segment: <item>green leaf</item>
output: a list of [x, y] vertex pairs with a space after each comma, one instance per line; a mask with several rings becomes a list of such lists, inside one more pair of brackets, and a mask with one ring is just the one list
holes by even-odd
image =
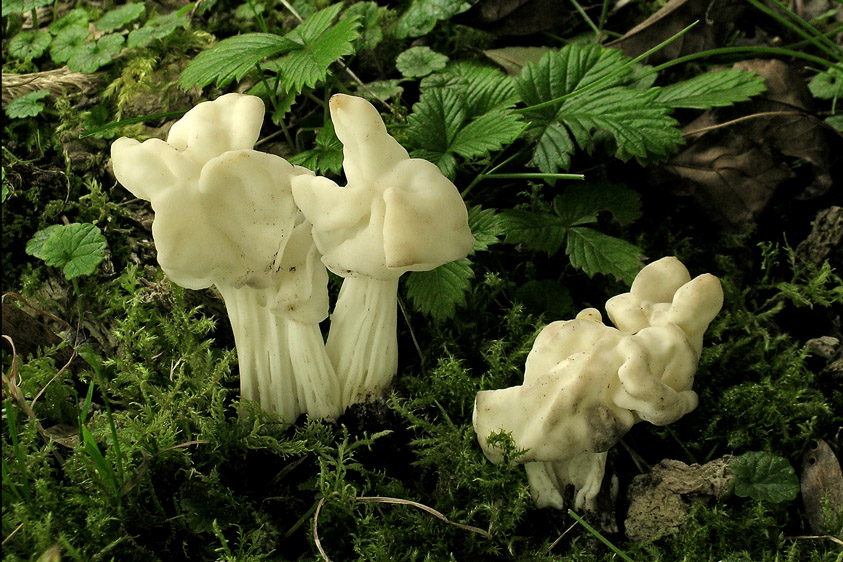
[[40, 101], [50, 95], [50, 91], [46, 89], [41, 89], [36, 91], [21, 95], [11, 101], [5, 109], [7, 116], [14, 119], [17, 118], [34, 117], [41, 113], [45, 107]]
[[765, 80], [754, 73], [736, 69], [729, 69], [720, 71], [706, 73], [684, 81], [672, 84], [663, 88], [655, 100], [673, 108], [707, 109], [714, 107], [726, 106], [739, 102], [746, 101], [751, 97], [766, 91]]
[[18, 59], [35, 59], [42, 55], [50, 45], [52, 37], [48, 31], [44, 30], [38, 30], [36, 31], [23, 31], [14, 36], [9, 42], [8, 51], [11, 56]]
[[466, 299], [466, 294], [471, 286], [471, 280], [474, 276], [469, 259], [463, 259], [445, 264], [430, 271], [412, 272], [407, 276], [405, 287], [408, 295], [416, 309], [438, 321], [444, 321], [453, 317], [457, 306], [464, 306]]
[[424, 35], [431, 31], [438, 21], [450, 19], [454, 15], [470, 10], [471, 4], [463, 0], [414, 0], [410, 6], [396, 24], [393, 30], [393, 34], [396, 38], [417, 37]]
[[408, 49], [398, 55], [395, 62], [397, 70], [406, 78], [422, 77], [445, 68], [449, 59], [448, 57], [434, 51], [426, 46], [416, 46]]
[[89, 223], [72, 223], [68, 225], [54, 225], [37, 232], [27, 244], [26, 253], [43, 260], [47, 265], [62, 268], [67, 279], [72, 279], [81, 275], [90, 275], [104, 258], [107, 243], [99, 228]]
[[301, 92], [304, 87], [312, 88], [325, 79], [329, 74], [331, 64], [340, 57], [354, 53], [353, 41], [358, 37], [359, 22], [357, 18], [341, 19], [336, 25], [330, 26], [343, 4], [335, 4], [314, 14], [289, 34], [286, 37], [299, 45], [279, 62], [279, 67], [283, 73], [283, 81], [290, 91]]
[[364, 89], [358, 85], [356, 93], [370, 101], [374, 99], [373, 94], [384, 100], [400, 97], [404, 90], [400, 84], [402, 80], [396, 79], [385, 80], [369, 82]]
[[465, 98], [461, 98], [458, 92], [448, 88], [431, 88], [424, 91], [408, 119], [407, 140], [413, 151], [413, 156], [426, 158], [438, 164], [446, 176], [453, 178], [456, 172], [456, 161], [453, 155], [456, 154], [468, 159], [488, 155], [490, 151], [498, 150], [514, 141], [524, 129], [519, 117], [512, 110], [500, 109], [480, 116], [469, 122], [466, 113], [466, 105]]
[[342, 167], [343, 159], [343, 146], [335, 134], [333, 122], [329, 120], [319, 132], [315, 140], [316, 148], [302, 152], [287, 159], [291, 164], [303, 166], [319, 174], [327, 172], [339, 173]]
[[56, 21], [51, 24], [49, 28], [52, 35], [57, 35], [64, 30], [75, 27], [81, 27], [87, 30], [87, 24], [89, 23], [89, 19], [87, 11], [81, 8], [75, 8]]
[[834, 128], [838, 131], [843, 132], [843, 114], [839, 115], [834, 115], [827, 117], [824, 121], [830, 126]]
[[612, 275], [625, 281], [630, 285], [642, 266], [643, 253], [638, 247], [624, 240], [616, 238], [586, 227], [573, 227], [568, 231], [566, 252], [573, 266], [584, 271], [590, 278], [598, 273]]
[[836, 65], [827, 69], [827, 71], [820, 72], [810, 80], [808, 86], [813, 96], [819, 99], [833, 99], [843, 97], [843, 65]]
[[104, 14], [95, 24], [97, 30], [105, 32], [109, 32], [125, 26], [141, 17], [145, 11], [145, 6], [141, 3], [129, 3], [112, 10]]
[[255, 69], [255, 65], [266, 59], [289, 51], [300, 46], [296, 42], [278, 35], [266, 33], [249, 33], [225, 39], [209, 49], [196, 56], [182, 72], [178, 84], [186, 90], [194, 86], [202, 88], [213, 82], [219, 87], [223, 87], [235, 80], [240, 80], [247, 74]]
[[495, 209], [484, 209], [479, 205], [468, 208], [468, 221], [470, 229], [475, 239], [475, 244], [472, 252], [487, 251], [489, 247], [500, 242], [500, 237], [504, 235], [504, 228], [500, 221]]
[[730, 467], [735, 476], [733, 483], [735, 494], [741, 497], [751, 497], [758, 500], [777, 502], [790, 501], [796, 498], [800, 490], [799, 480], [793, 468], [786, 459], [769, 453], [757, 451], [750, 451], [733, 459]]
[[95, 43], [84, 43], [75, 48], [67, 62], [68, 67], [72, 70], [85, 73], [93, 73], [101, 67], [109, 64], [114, 56], [120, 53], [123, 44], [125, 40], [123, 36], [118, 34], [109, 34], [103, 36]]
[[186, 26], [190, 21], [189, 17], [182, 15], [180, 11], [161, 16], [148, 20], [141, 28], [132, 30], [129, 35], [127, 43], [127, 48], [134, 48], [143, 47], [155, 40], [160, 40], [165, 38], [172, 34], [176, 29]]
[[352, 4], [343, 14], [343, 18], [358, 18], [361, 24], [359, 36], [356, 42], [358, 49], [373, 50], [383, 39], [383, 35], [382, 12], [386, 10], [381, 8], [373, 1], [365, 1]]
[[10, 15], [21, 15], [37, 8], [52, 5], [55, 0], [3, 0], [2, 5], [2, 17], [6, 17]]
[[62, 64], [68, 61], [74, 53], [77, 47], [81, 46], [85, 41], [89, 34], [87, 27], [79, 26], [72, 26], [64, 29], [54, 38], [50, 47], [50, 54], [52, 61], [58, 64]]
[[467, 61], [459, 61], [448, 65], [444, 71], [424, 78], [421, 83], [422, 90], [447, 88], [453, 91], [464, 101], [466, 109], [470, 117], [479, 116], [494, 110], [509, 107], [518, 102], [519, 97], [515, 90], [513, 79], [497, 69], [492, 67]]
[[500, 223], [505, 233], [505, 243], [522, 244], [532, 250], [545, 252], [549, 255], [555, 255], [563, 246], [570, 226], [567, 221], [558, 216], [536, 213], [520, 209], [503, 210], [498, 216]]
[[458, 131], [449, 150], [467, 159], [489, 155], [490, 152], [499, 150], [513, 142], [524, 131], [524, 124], [520, 122], [519, 116], [510, 110], [501, 109], [487, 113], [475, 119]]
[[554, 209], [558, 215], [564, 219], [569, 226], [574, 226], [596, 222], [597, 214], [605, 211], [610, 212], [619, 223], [625, 225], [637, 220], [641, 215], [641, 203], [639, 194], [623, 185], [604, 182], [602, 183], [592, 183], [572, 184], [566, 187], [562, 195], [556, 197], [553, 202]]
[[[627, 64], [631, 61], [618, 51], [595, 45], [581, 45], [571, 44], [556, 52], [547, 53], [539, 62], [526, 65], [515, 81], [515, 87], [523, 102], [529, 106], [523, 113], [531, 123], [528, 132], [537, 142], [532, 162], [544, 173], [553, 173], [567, 169], [576, 146], [590, 153], [595, 147], [597, 134], [610, 136], [615, 145], [610, 148], [616, 157], [624, 161], [634, 158], [642, 164], [667, 157], [681, 143], [681, 133], [676, 122], [668, 115], [670, 108], [654, 101], [659, 92], [657, 88], [641, 90], [625, 84], [635, 79], [634, 66]], [[539, 105], [565, 97], [560, 102], [545, 106]]]

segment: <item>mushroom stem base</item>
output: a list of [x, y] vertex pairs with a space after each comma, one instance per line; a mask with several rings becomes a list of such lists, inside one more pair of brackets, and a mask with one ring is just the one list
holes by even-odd
[[326, 347], [337, 373], [342, 391], [342, 410], [352, 404], [362, 402], [369, 395], [380, 393], [391, 384], [398, 368], [397, 339], [397, 301], [398, 279], [382, 280], [359, 277], [348, 277], [343, 282], [331, 320], [331, 325]]
[[334, 368], [326, 352], [324, 342], [318, 324], [304, 324], [286, 318], [272, 311], [265, 303], [270, 302], [266, 291], [245, 287], [240, 288], [218, 287], [225, 301], [235, 338], [239, 362], [241, 397], [257, 402], [263, 410], [280, 415], [286, 423], [292, 423], [304, 412], [315, 418], [337, 418], [340, 413], [340, 388]]

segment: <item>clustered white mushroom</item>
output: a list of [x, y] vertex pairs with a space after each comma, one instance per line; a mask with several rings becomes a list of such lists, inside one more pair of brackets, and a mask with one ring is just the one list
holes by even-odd
[[[430, 162], [409, 158], [406, 151], [389, 135], [375, 107], [359, 97], [336, 95], [330, 105], [337, 133], [344, 146], [344, 164], [349, 185], [343, 188], [279, 157], [253, 150], [265, 115], [263, 102], [255, 96], [229, 94], [194, 107], [171, 128], [167, 141], [119, 139], [112, 144], [113, 168], [118, 181], [136, 196], [151, 202], [155, 215], [152, 229], [160, 266], [172, 281], [191, 290], [215, 285], [224, 298], [234, 333], [238, 355], [242, 396], [292, 423], [302, 412], [314, 417], [336, 418], [348, 406], [388, 387], [397, 369], [397, 279], [404, 271], [427, 270], [467, 255], [474, 243], [467, 221], [467, 210], [455, 186]], [[332, 317], [327, 351], [318, 324], [328, 316], [327, 266], [346, 279]]]
[[592, 509], [603, 479], [607, 452], [636, 423], [643, 420], [660, 426], [671, 423], [696, 408], [698, 397], [691, 389], [700, 356], [704, 331], [722, 307], [723, 295], [718, 278], [706, 273], [692, 280], [685, 266], [675, 257], [667, 257], [645, 266], [635, 279], [629, 293], [614, 297], [606, 303], [607, 314], [617, 328], [605, 326], [597, 309], [582, 310], [574, 320], [553, 322], [541, 331], [525, 363], [524, 384], [511, 388], [478, 392], [472, 421], [482, 449], [489, 460], [496, 463], [503, 461], [503, 451], [487, 439], [494, 434], [509, 433], [517, 450], [525, 452], [513, 461], [524, 464], [534, 499], [538, 507], [564, 507], [566, 488], [574, 487], [574, 507]]

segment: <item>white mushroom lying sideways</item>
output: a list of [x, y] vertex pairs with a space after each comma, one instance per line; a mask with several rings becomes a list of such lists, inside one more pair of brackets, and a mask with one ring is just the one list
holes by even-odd
[[291, 165], [280, 157], [252, 150], [263, 122], [264, 104], [258, 97], [228, 93], [214, 101], [199, 104], [173, 125], [166, 142], [153, 138], [142, 143], [123, 137], [112, 144], [112, 158], [115, 175], [120, 183], [138, 197], [150, 201], [155, 212], [152, 230], [161, 268], [174, 283], [193, 290], [216, 285], [225, 301], [235, 336], [240, 370], [241, 394], [291, 423], [304, 411], [315, 417], [336, 417], [340, 414], [339, 387], [335, 371], [326, 353], [319, 324], [328, 314], [327, 274], [311, 237], [311, 227], [292, 201], [291, 180], [298, 176], [312, 176], [311, 171]]
[[523, 385], [510, 388], [477, 393], [472, 423], [486, 458], [495, 463], [503, 461], [502, 451], [487, 442], [488, 438], [503, 431], [510, 434], [517, 449], [527, 451], [514, 461], [525, 466], [534, 499], [539, 507], [564, 508], [566, 489], [573, 486], [575, 508], [592, 509], [603, 479], [607, 452], [636, 423], [643, 420], [660, 426], [674, 422], [697, 406], [697, 395], [691, 390], [701, 351], [704, 331], [723, 305], [723, 294], [718, 278], [706, 273], [692, 280], [686, 268], [675, 257], [666, 257], [642, 268], [628, 293], [611, 298], [606, 305], [607, 313], [617, 329], [604, 325], [597, 309], [584, 309], [574, 320], [551, 323], [539, 334], [527, 359]]
[[397, 298], [398, 278], [407, 271], [427, 271], [446, 263], [466, 257], [475, 243], [467, 222], [467, 210], [456, 187], [429, 161], [409, 157], [407, 151], [389, 134], [377, 110], [363, 98], [337, 94], [330, 99], [330, 111], [336, 134], [343, 145], [346, 185], [342, 187], [322, 176], [297, 175], [291, 180], [294, 199], [308, 221], [312, 222], [314, 239], [329, 270], [345, 279], [332, 315], [327, 350], [336, 368], [342, 390], [342, 408], [361, 401], [368, 395], [379, 393], [389, 385], [397, 371]]

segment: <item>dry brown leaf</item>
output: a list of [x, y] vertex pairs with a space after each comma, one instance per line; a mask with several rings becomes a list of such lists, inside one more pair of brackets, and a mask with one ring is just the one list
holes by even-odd
[[736, 68], [754, 71], [765, 79], [768, 92], [757, 98], [734, 106], [709, 110], [684, 128], [688, 139], [687, 147], [670, 160], [665, 168], [683, 180], [679, 192], [692, 196], [703, 211], [724, 229], [742, 231], [764, 211], [778, 189], [787, 180], [796, 176], [790, 165], [797, 159], [810, 163], [810, 173], [800, 197], [809, 198], [824, 194], [831, 187], [828, 141], [821, 122], [810, 113], [812, 100], [803, 79], [795, 69], [778, 60], [750, 60], [735, 64]]
[[671, 0], [661, 9], [618, 39], [607, 44], [607, 46], [621, 49], [627, 56], [636, 57], [674, 35], [695, 21], [699, 20], [698, 24], [684, 35], [648, 58], [647, 62], [653, 64], [677, 58], [684, 55], [722, 46], [734, 27], [734, 22], [745, 9], [746, 4], [740, 0]]
[[829, 519], [838, 521], [843, 515], [843, 474], [839, 463], [833, 451], [825, 441], [817, 439], [811, 449], [807, 451], [803, 457], [801, 484], [801, 490], [803, 502], [810, 527], [812, 532], [818, 535], [826, 534], [830, 531], [837, 533], [839, 538], [843, 539], [843, 529], [828, 529]]
[[478, 0], [471, 9], [457, 17], [455, 21], [485, 30], [493, 34], [509, 36], [516, 35], [525, 35], [549, 30], [562, 24], [567, 20], [571, 11], [569, 5], [559, 0]]

